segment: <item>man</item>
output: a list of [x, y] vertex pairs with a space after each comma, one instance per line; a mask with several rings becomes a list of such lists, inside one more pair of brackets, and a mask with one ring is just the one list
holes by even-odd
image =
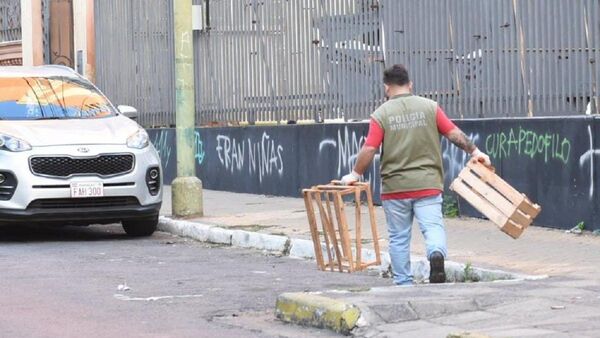
[[440, 135], [444, 136], [458, 147], [471, 154], [473, 160], [491, 165], [489, 157], [480, 151], [466, 135], [450, 120], [435, 101], [412, 95], [412, 85], [406, 68], [402, 65], [396, 65], [384, 71], [384, 84], [387, 101], [372, 114], [367, 140], [358, 155], [353, 171], [342, 178], [342, 182], [348, 185], [359, 181], [362, 175], [366, 171], [378, 150], [382, 144], [381, 163], [382, 193], [381, 197], [386, 217], [389, 236], [389, 250], [392, 262], [394, 283], [398, 285], [411, 285], [413, 281], [410, 264], [410, 244], [413, 215], [417, 220], [426, 243], [427, 256], [430, 262], [430, 283], [444, 283], [446, 279], [444, 268], [444, 260], [447, 255], [446, 235], [443, 222], [442, 207], [443, 175]]

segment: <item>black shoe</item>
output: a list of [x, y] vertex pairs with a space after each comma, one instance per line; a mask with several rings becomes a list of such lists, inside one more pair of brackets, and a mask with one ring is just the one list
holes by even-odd
[[430, 274], [429, 279], [430, 283], [445, 283], [446, 277], [444, 266], [444, 256], [440, 252], [436, 251], [431, 254], [429, 258], [430, 264]]

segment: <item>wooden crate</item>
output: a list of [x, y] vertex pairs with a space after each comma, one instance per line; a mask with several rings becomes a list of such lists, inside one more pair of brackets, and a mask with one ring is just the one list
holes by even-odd
[[478, 162], [469, 161], [466, 167], [462, 170], [457, 178], [451, 184], [450, 189], [454, 191], [490, 220], [496, 224], [504, 232], [516, 240], [532, 222], [535, 217], [540, 213], [541, 209], [539, 205], [533, 203], [523, 194], [519, 192], [501, 178], [491, 169]]
[[[312, 188], [303, 190], [306, 209], [317, 262], [319, 269], [343, 272], [350, 272], [363, 270], [369, 266], [381, 264], [379, 240], [370, 186], [368, 183], [357, 183], [351, 186], [340, 185], [340, 181], [332, 181], [332, 184], [313, 186]], [[365, 194], [375, 256], [375, 261], [363, 262], [362, 255], [362, 224], [361, 199]], [[355, 203], [355, 245], [353, 249], [343, 197], [347, 195], [353, 195]], [[323, 245], [321, 237], [323, 237], [327, 259], [327, 264], [323, 256]], [[322, 231], [322, 236], [319, 230], [319, 223], [317, 219], [317, 209]]]

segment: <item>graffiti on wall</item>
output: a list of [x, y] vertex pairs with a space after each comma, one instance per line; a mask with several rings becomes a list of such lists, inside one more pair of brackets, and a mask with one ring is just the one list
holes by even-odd
[[199, 131], [195, 131], [194, 136], [194, 155], [196, 162], [198, 165], [202, 165], [204, 161], [206, 154], [204, 150], [204, 146]]
[[588, 169], [589, 171], [590, 184], [589, 187], [589, 199], [592, 200], [594, 196], [594, 164], [595, 156], [600, 156], [600, 149], [594, 149], [593, 140], [592, 127], [589, 125], [587, 129], [589, 141], [589, 149], [585, 152], [579, 157], [579, 168], [582, 170]]
[[532, 159], [537, 158], [542, 158], [546, 164], [551, 160], [555, 160], [560, 161], [565, 164], [569, 161], [569, 157], [571, 152], [571, 141], [559, 133], [553, 132], [539, 133], [533, 130], [527, 129], [520, 126], [517, 128], [511, 128], [506, 131], [496, 132], [488, 135], [485, 141], [485, 152], [494, 159], [499, 159], [510, 158], [513, 156], [526, 156]]
[[365, 136], [359, 134], [355, 131], [350, 132], [347, 126], [343, 130], [339, 129], [337, 133], [337, 138], [327, 138], [321, 141], [319, 145], [319, 154], [320, 154], [329, 147], [331, 147], [337, 150], [337, 175], [340, 176], [349, 173], [354, 166], [359, 152], [363, 145], [366, 139]]
[[[153, 144], [160, 156], [163, 168], [168, 168], [172, 160], [175, 148], [175, 131], [170, 129], [164, 129], [155, 133], [151, 133], [151, 143]], [[194, 155], [197, 165], [202, 165], [206, 156], [206, 153], [204, 149], [204, 145], [200, 135], [200, 132], [196, 130], [194, 133]]]
[[[366, 137], [354, 130], [351, 133], [347, 125], [342, 129], [338, 129], [337, 134], [337, 138], [324, 138], [319, 144], [319, 155], [324, 156], [325, 152], [332, 149], [336, 152], [337, 165], [336, 170], [337, 178], [340, 178], [344, 175], [352, 171], [356, 162], [360, 150], [366, 141]], [[375, 175], [378, 165], [379, 167], [380, 155], [376, 154], [371, 165], [373, 167], [364, 175], [364, 179], [369, 182], [374, 186], [377, 184], [379, 178]]]
[[156, 149], [160, 157], [162, 164], [162, 168], [168, 168], [171, 158], [172, 152], [174, 145], [172, 141], [169, 136], [172, 131], [167, 129], [163, 129], [154, 134], [153, 139], [151, 136], [151, 142]]
[[254, 141], [250, 137], [243, 139], [239, 139], [225, 135], [219, 134], [216, 138], [216, 152], [221, 165], [231, 173], [241, 173], [245, 171], [250, 175], [256, 175], [262, 184], [264, 178], [276, 174], [281, 177], [284, 175], [284, 162], [283, 157], [284, 149], [282, 145], [277, 143], [267, 132], [263, 132], [260, 141]]
[[[442, 160], [444, 165], [445, 171], [445, 181], [448, 182], [452, 180], [457, 177], [460, 172], [465, 166], [470, 157], [468, 153], [451, 143], [447, 138], [443, 137], [442, 140]], [[475, 145], [478, 145], [480, 140], [480, 135], [477, 133], [470, 133], [467, 135]]]
[[[301, 189], [328, 180], [342, 177], [354, 167], [359, 153], [366, 140], [367, 124], [350, 124], [344, 125], [317, 125], [286, 127], [285, 131], [281, 127], [227, 128], [197, 128], [194, 138], [197, 173], [208, 189], [226, 190], [249, 193], [296, 196]], [[595, 221], [596, 210], [592, 207], [599, 197], [597, 170], [600, 153], [599, 143], [594, 140], [597, 120], [522, 120], [503, 120], [498, 123], [471, 121], [459, 121], [459, 125], [480, 149], [490, 155], [503, 178], [541, 205], [548, 206], [537, 220], [543, 225], [558, 227], [572, 226], [573, 216], [590, 223], [590, 228], [600, 228], [600, 220]], [[168, 178], [174, 177], [176, 153], [174, 129], [149, 131], [153, 143], [160, 154]], [[464, 167], [471, 156], [442, 137], [442, 156], [445, 172], [445, 183], [451, 182]], [[379, 154], [375, 159], [364, 177], [376, 191], [380, 185], [379, 170]], [[460, 209], [468, 216], [470, 211]], [[569, 209], [570, 213], [558, 211]]]

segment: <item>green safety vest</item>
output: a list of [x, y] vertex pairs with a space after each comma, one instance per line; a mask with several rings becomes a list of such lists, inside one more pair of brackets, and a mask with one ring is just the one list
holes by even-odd
[[434, 101], [409, 94], [404, 94], [393, 97], [378, 108], [372, 115], [384, 130], [384, 138], [382, 147], [381, 162], [382, 193], [390, 193], [432, 189], [438, 189], [443, 190], [443, 163], [442, 165], [440, 135], [437, 126], [436, 115], [438, 104]]

